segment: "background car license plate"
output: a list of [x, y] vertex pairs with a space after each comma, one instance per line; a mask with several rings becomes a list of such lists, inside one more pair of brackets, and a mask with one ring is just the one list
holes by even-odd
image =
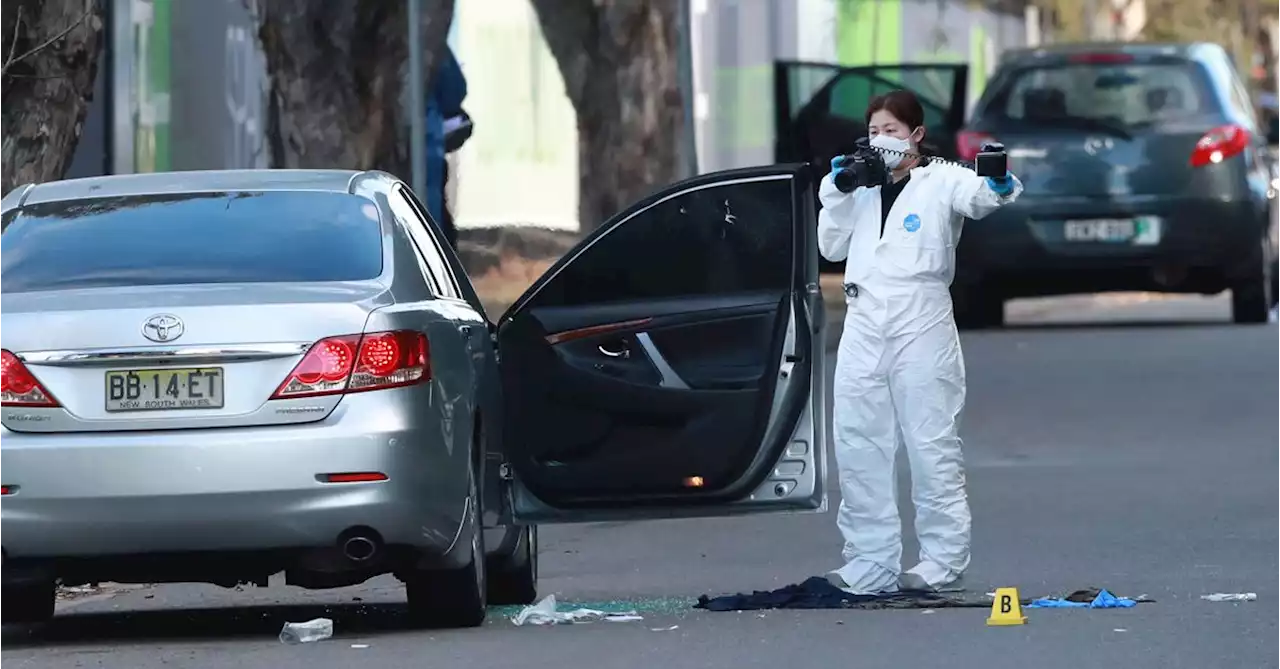
[[175, 369], [123, 370], [106, 371], [106, 411], [111, 412], [194, 409], [214, 409], [224, 407], [224, 380], [222, 368], [181, 368]]
[[1134, 238], [1136, 232], [1135, 221], [1131, 219], [1097, 219], [1087, 220], [1068, 221], [1064, 223], [1063, 234], [1064, 240], [1068, 242], [1084, 242], [1125, 243]]

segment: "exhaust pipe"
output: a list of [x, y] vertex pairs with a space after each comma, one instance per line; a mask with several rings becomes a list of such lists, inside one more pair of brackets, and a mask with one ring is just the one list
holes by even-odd
[[357, 535], [348, 538], [343, 542], [341, 547], [344, 557], [353, 562], [362, 563], [372, 559], [378, 554], [379, 550], [378, 543], [369, 537], [361, 535]]

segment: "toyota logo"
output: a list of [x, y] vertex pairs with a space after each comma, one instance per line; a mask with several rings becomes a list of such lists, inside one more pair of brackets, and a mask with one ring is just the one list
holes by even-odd
[[149, 318], [143, 323], [142, 332], [147, 339], [157, 342], [167, 342], [179, 338], [184, 332], [184, 326], [183, 321], [174, 315], [166, 314], [159, 314]]

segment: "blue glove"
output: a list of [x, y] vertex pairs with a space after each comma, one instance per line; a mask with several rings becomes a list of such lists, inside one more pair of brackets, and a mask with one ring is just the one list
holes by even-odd
[[1002, 177], [997, 178], [993, 177], [987, 177], [986, 180], [990, 189], [998, 195], [1003, 197], [1007, 196], [1013, 192], [1014, 185], [1011, 173], [1006, 170], [1006, 174]]

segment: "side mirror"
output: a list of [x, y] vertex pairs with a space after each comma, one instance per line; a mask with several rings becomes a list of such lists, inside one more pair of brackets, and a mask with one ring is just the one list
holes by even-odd
[[1276, 117], [1268, 127], [1267, 136], [1267, 144], [1274, 145], [1280, 144], [1280, 117]]

